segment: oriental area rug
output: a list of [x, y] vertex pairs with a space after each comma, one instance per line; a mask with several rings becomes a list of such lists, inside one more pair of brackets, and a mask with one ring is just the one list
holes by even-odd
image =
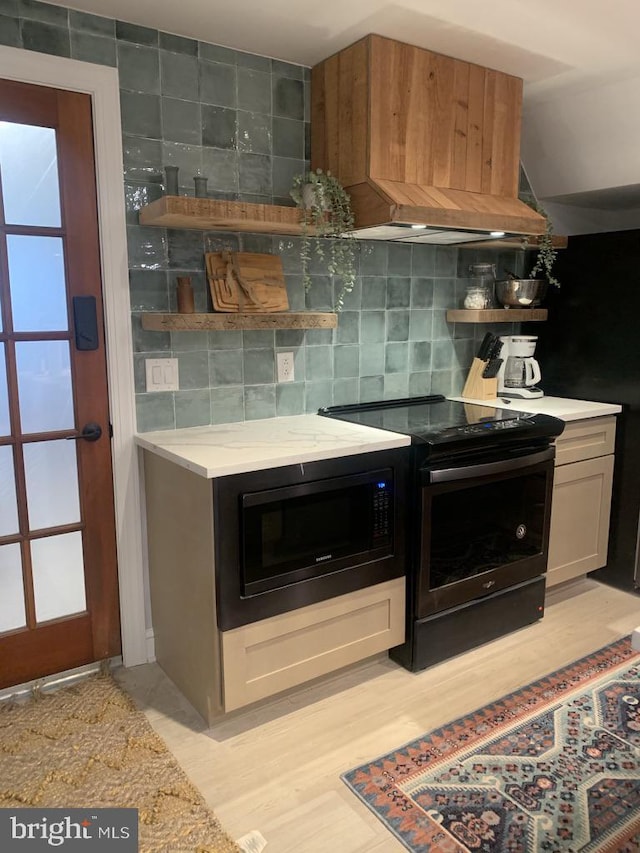
[[139, 853], [241, 853], [240, 849], [227, 834], [146, 718], [109, 675], [97, 675], [24, 702], [0, 701], [0, 808], [138, 808]]
[[394, 751], [343, 775], [343, 779], [409, 850], [415, 853], [597, 853], [629, 853], [640, 850], [640, 657], [627, 637]]

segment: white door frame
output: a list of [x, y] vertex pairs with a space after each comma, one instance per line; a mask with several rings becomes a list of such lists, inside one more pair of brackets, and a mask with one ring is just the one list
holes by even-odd
[[139, 468], [134, 436], [136, 430], [132, 340], [130, 312], [119, 86], [117, 69], [15, 48], [0, 46], [0, 78], [25, 82], [89, 94], [92, 99], [105, 328], [110, 411], [113, 428], [112, 447], [123, 662], [126, 667], [148, 662], [145, 619], [144, 559]]

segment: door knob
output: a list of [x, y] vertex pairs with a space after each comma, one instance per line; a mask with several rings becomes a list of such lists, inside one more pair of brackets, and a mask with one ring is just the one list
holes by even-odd
[[94, 422], [90, 422], [85, 425], [80, 434], [73, 436], [66, 436], [67, 440], [84, 440], [92, 442], [98, 440], [102, 434], [102, 430], [99, 424]]

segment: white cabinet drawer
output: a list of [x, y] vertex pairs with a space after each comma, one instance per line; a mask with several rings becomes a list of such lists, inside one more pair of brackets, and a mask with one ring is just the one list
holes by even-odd
[[563, 433], [555, 440], [556, 454], [555, 464], [557, 466], [611, 454], [614, 452], [616, 421], [615, 416], [594, 418], [566, 423]]

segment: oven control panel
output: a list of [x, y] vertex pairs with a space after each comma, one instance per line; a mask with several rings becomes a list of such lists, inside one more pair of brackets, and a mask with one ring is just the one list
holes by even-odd
[[498, 430], [504, 430], [516, 428], [523, 426], [523, 422], [518, 419], [509, 419], [507, 420], [501, 420], [477, 423], [456, 428], [455, 431], [460, 434], [475, 434]]
[[448, 427], [432, 433], [426, 436], [428, 443], [437, 444], [455, 442], [464, 442], [465, 438], [490, 433], [501, 433], [515, 429], [531, 428], [531, 422], [529, 418], [515, 418], [485, 421]]

